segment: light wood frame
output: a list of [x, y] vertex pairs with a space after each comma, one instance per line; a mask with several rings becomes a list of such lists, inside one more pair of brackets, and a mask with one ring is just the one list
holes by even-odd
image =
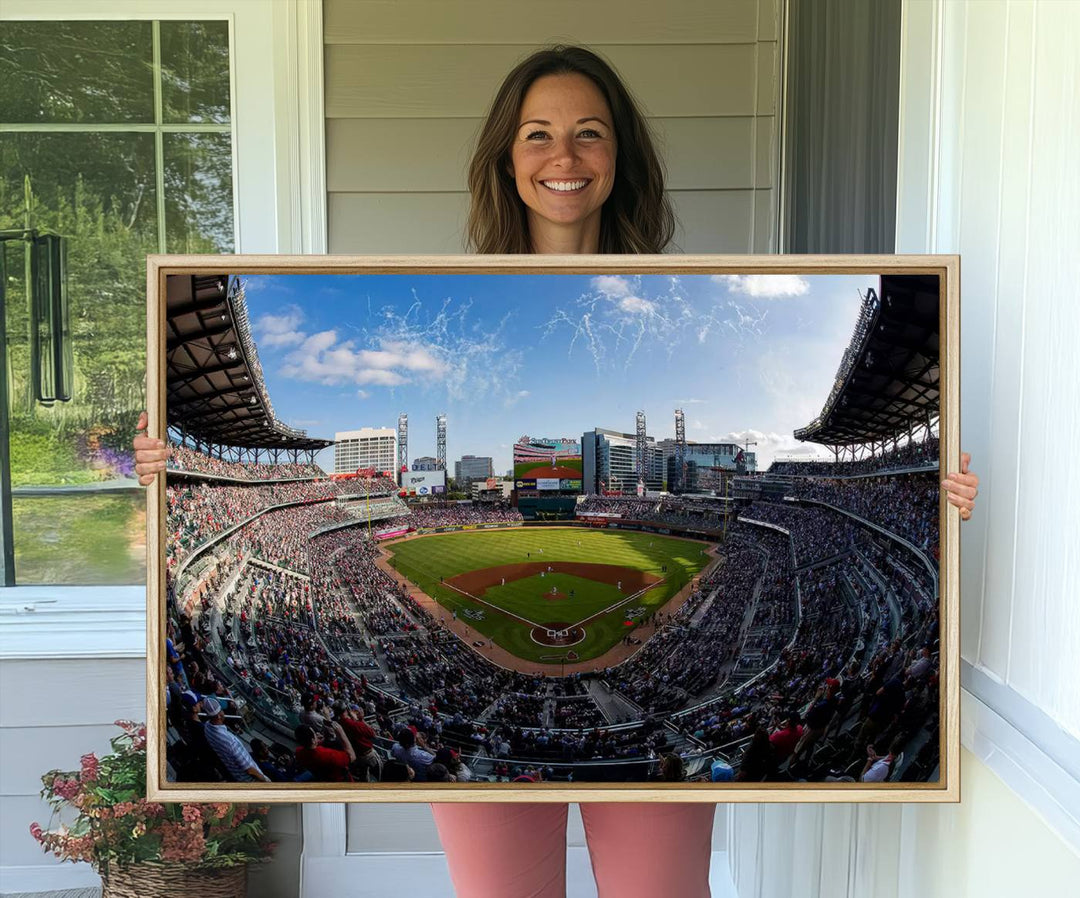
[[[301, 783], [262, 785], [222, 783], [205, 786], [168, 782], [165, 774], [164, 629], [165, 568], [163, 562], [166, 505], [163, 475], [148, 490], [147, 527], [147, 798], [158, 801], [319, 802], [506, 802], [658, 801], [663, 802], [959, 802], [960, 793], [959, 511], [940, 498], [940, 779], [932, 783], [666, 783], [662, 785], [606, 783], [558, 784], [427, 784], [404, 788], [396, 784], [351, 784]], [[399, 256], [151, 255], [147, 257], [148, 434], [165, 439], [165, 279], [168, 275], [219, 274], [621, 274], [934, 274], [940, 277], [940, 346], [939, 471], [960, 470], [959, 255], [860, 256], [682, 256], [666, 255], [610, 256]]]

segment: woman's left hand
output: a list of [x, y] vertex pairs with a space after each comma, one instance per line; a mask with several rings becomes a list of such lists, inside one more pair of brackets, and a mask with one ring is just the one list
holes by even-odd
[[979, 479], [976, 474], [969, 472], [970, 453], [961, 453], [961, 472], [948, 474], [946, 479], [941, 482], [941, 487], [947, 491], [947, 501], [959, 509], [961, 518], [965, 521], [971, 518], [978, 489]]

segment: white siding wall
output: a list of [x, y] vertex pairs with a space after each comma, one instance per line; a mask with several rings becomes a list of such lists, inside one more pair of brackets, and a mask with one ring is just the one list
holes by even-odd
[[436, 0], [325, 0], [325, 94], [329, 251], [336, 253], [461, 253], [467, 205], [465, 174], [476, 133], [498, 84], [515, 63], [540, 46], [561, 41], [589, 44], [610, 59], [642, 102], [659, 137], [680, 227], [675, 239], [682, 252], [768, 252], [776, 250], [776, 170], [779, 93], [779, 0], [677, 0], [659, 5], [649, 0], [553, 0], [540, 7], [522, 0], [466, 2]]
[[[0, 592], [0, 786], [0, 893], [27, 893], [97, 885], [100, 881], [88, 864], [62, 864], [44, 853], [28, 832], [33, 820], [48, 828], [51, 810], [40, 798], [41, 775], [51, 769], [78, 770], [81, 754], [110, 752], [109, 739], [121, 732], [112, 724], [116, 719], [146, 720], [145, 663], [145, 600], [142, 588], [100, 589], [80, 599], [53, 598], [48, 587], [22, 587]], [[272, 839], [279, 845], [273, 862], [253, 869], [249, 878], [249, 894], [261, 898], [294, 898], [299, 887], [300, 813], [296, 805], [274, 806], [270, 816]], [[21, 609], [39, 601], [34, 612]]]
[[1080, 684], [1075, 671], [1080, 635], [1075, 576], [1080, 568], [1080, 475], [1071, 457], [1080, 437], [1080, 377], [1076, 372], [1074, 343], [1080, 331], [1080, 258], [1075, 247], [1080, 230], [1080, 72], [1074, 48], [1080, 35], [1080, 5], [1066, 0], [1007, 1], [905, 0], [903, 25], [897, 251], [962, 254], [962, 442], [982, 480], [980, 504], [962, 536], [962, 652], [965, 670], [962, 710], [962, 803], [958, 806], [775, 809], [749, 806], [733, 810], [729, 846], [741, 898], [788, 895], [900, 898], [1075, 893], [1080, 863]]

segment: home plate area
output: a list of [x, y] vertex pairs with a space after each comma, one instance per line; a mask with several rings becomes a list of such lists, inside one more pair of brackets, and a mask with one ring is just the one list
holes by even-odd
[[564, 620], [537, 624], [530, 629], [530, 637], [533, 643], [547, 647], [564, 648], [581, 643], [586, 637], [587, 610], [575, 608], [578, 599], [587, 594], [591, 585], [603, 584], [628, 597], [661, 581], [656, 575], [625, 566], [578, 562], [540, 561], [498, 566], [467, 572], [447, 579], [445, 584], [477, 598], [495, 602], [500, 588], [525, 581], [531, 595], [545, 603], [559, 603], [566, 609], [568, 617], [577, 617], [580, 623], [574, 624]]

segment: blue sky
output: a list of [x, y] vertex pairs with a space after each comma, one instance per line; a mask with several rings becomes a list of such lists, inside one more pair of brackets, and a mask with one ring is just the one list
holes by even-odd
[[[761, 468], [779, 456], [823, 451], [795, 441], [791, 431], [808, 423], [821, 410], [857, 316], [861, 292], [878, 287], [877, 276], [800, 275], [447, 275], [443, 274], [244, 276], [249, 314], [270, 397], [279, 419], [319, 437], [367, 426], [396, 426], [399, 411], [409, 414], [409, 458], [435, 454], [435, 415], [447, 413], [449, 465], [465, 454], [492, 455], [499, 474], [511, 467], [511, 446], [519, 436], [577, 437], [596, 426], [633, 432], [636, 410], [646, 411], [649, 435], [661, 439], [674, 436], [674, 409], [685, 409], [688, 441], [755, 439]], [[328, 452], [319, 461], [331, 465]]]

